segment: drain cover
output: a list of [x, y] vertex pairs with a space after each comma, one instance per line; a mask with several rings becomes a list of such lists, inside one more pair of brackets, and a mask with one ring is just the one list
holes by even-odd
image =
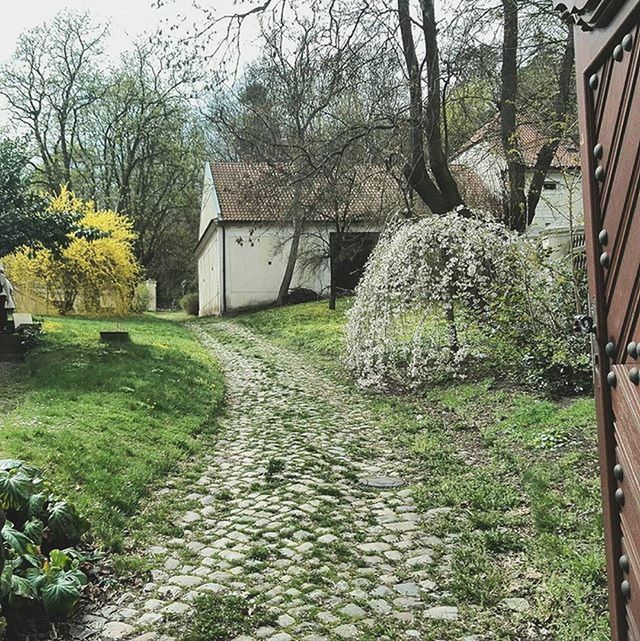
[[397, 477], [387, 477], [382, 476], [378, 477], [363, 477], [359, 479], [359, 484], [369, 487], [381, 489], [391, 489], [401, 487], [406, 484], [404, 480]]

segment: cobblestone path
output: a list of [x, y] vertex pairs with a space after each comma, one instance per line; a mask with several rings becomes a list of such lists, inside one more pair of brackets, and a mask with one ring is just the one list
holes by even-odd
[[[139, 594], [129, 593], [83, 619], [78, 636], [97, 639], [166, 640], [176, 638], [192, 616], [194, 599], [202, 593], [256, 593], [273, 617], [273, 625], [260, 627], [237, 641], [267, 640], [432, 639], [433, 629], [458, 616], [456, 608], [441, 604], [441, 590], [432, 579], [447, 574], [449, 540], [427, 535], [424, 524], [438, 509], [419, 515], [411, 497], [411, 471], [402, 452], [390, 446], [369, 405], [371, 401], [304, 363], [301, 358], [277, 347], [232, 321], [193, 326], [201, 341], [220, 359], [226, 375], [228, 408], [221, 420], [221, 434], [210, 450], [201, 453], [201, 477], [187, 486], [179, 478], [169, 479], [161, 494], [174, 504], [182, 536], [161, 541], [149, 551], [158, 567]], [[367, 488], [358, 479], [383, 476], [403, 477], [409, 485], [385, 490]]]

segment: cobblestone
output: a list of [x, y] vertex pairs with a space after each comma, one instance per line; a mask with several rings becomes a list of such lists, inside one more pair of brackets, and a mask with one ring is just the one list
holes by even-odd
[[[222, 363], [227, 381], [227, 410], [221, 420], [218, 440], [201, 449], [193, 481], [171, 477], [157, 493], [159, 501], [171, 501], [173, 520], [183, 533], [157, 539], [157, 544], [147, 552], [154, 569], [151, 580], [128, 600], [126, 609], [109, 603], [98, 612], [100, 626], [81, 625], [101, 629], [93, 638], [99, 640], [158, 641], [183, 629], [193, 615], [192, 601], [200, 594], [256, 592], [273, 617], [271, 624], [250, 632], [246, 639], [329, 641], [360, 638], [381, 623], [394, 621], [407, 631], [403, 638], [418, 637], [435, 619], [456, 620], [458, 609], [438, 604], [438, 575], [451, 542], [429, 535], [413, 501], [406, 454], [389, 445], [366, 398], [311, 367], [299, 357], [278, 348], [232, 321], [193, 326], [198, 336]], [[402, 477], [409, 486], [377, 491], [359, 484], [356, 478]], [[430, 510], [425, 516], [440, 514], [443, 510]]]

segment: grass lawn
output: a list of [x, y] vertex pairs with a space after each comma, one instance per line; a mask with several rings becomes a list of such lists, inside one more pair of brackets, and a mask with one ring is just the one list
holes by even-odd
[[[460, 538], [452, 562], [453, 576], [444, 578], [452, 603], [461, 607], [465, 621], [473, 621], [477, 635], [491, 631], [498, 639], [565, 641], [604, 641], [609, 638], [594, 407], [593, 399], [582, 397], [552, 401], [500, 381], [488, 380], [435, 387], [414, 398], [372, 395], [371, 403], [391, 437], [400, 439], [411, 451], [421, 479], [415, 495], [422, 508], [453, 507], [454, 511], [430, 522], [435, 534], [456, 531]], [[338, 360], [343, 344], [342, 330], [349, 301], [341, 300], [338, 312], [330, 312], [326, 302], [269, 310], [240, 316], [235, 320], [266, 335], [277, 343], [302, 352], [334, 375], [342, 376]], [[508, 597], [525, 598], [529, 607], [523, 612], [512, 610], [502, 600]], [[451, 638], [456, 638], [456, 625], [451, 623]]]
[[0, 375], [7, 373], [15, 394], [10, 401], [0, 394], [0, 456], [24, 459], [45, 469], [57, 492], [68, 497], [91, 522], [93, 534], [100, 545], [116, 549], [120, 547], [130, 518], [157, 482], [172, 471], [196, 449], [199, 436], [214, 431], [223, 388], [222, 377], [217, 364], [186, 328], [175, 322], [147, 315], [123, 320], [117, 323], [130, 332], [131, 343], [109, 345], [99, 342], [99, 329], [114, 329], [114, 321], [71, 318], [52, 318], [45, 321], [43, 338], [22, 367], [0, 370]]

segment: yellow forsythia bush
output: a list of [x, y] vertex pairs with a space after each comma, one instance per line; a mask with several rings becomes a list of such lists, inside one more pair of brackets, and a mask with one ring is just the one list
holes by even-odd
[[[35, 251], [19, 250], [3, 259], [6, 270], [18, 294], [17, 308], [21, 299], [28, 301], [44, 301], [48, 312], [68, 313], [121, 314], [128, 312], [134, 289], [139, 279], [140, 269], [135, 257], [133, 245], [136, 237], [131, 221], [124, 216], [110, 210], [96, 210], [93, 201], [84, 201], [63, 186], [59, 195], [52, 197], [49, 207], [51, 211], [76, 212], [82, 216], [80, 222], [84, 227], [96, 229], [101, 234], [92, 239], [75, 237], [66, 248], [57, 254], [45, 249]], [[23, 311], [45, 311], [41, 310], [23, 309]]]

